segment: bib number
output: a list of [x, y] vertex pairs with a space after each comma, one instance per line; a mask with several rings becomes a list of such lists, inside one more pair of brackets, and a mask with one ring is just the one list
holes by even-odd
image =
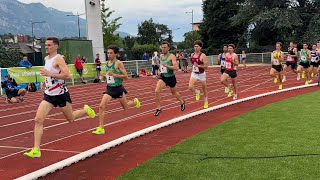
[[199, 67], [193, 66], [193, 72], [198, 73], [199, 73]]
[[314, 62], [315, 62], [319, 59], [316, 57], [312, 57], [311, 61]]
[[168, 72], [167, 67], [165, 67], [161, 65], [160, 66], [160, 73], [163, 73], [161, 74], [166, 73]]
[[274, 65], [279, 65], [279, 60], [278, 59], [274, 59], [273, 61]]
[[52, 78], [50, 77], [45, 77], [45, 83], [46, 87], [52, 87], [53, 86], [52, 82]]
[[225, 61], [221, 61], [221, 66], [225, 67]]
[[293, 60], [291, 56], [287, 56], [287, 61], [292, 61]]
[[225, 65], [226, 68], [230, 69], [231, 67], [231, 63], [230, 62], [226, 62]]
[[114, 77], [112, 76], [107, 76], [109, 75], [106, 76], [107, 80], [107, 84], [111, 84], [115, 83]]
[[301, 60], [305, 61], [306, 60], [307, 60], [306, 56], [301, 56]]

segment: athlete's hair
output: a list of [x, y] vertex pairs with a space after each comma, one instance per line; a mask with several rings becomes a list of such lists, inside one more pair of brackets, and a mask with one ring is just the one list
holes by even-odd
[[306, 44], [308, 47], [308, 43], [304, 42], [303, 45]]
[[224, 44], [223, 47], [226, 47], [224, 46], [228, 47], [228, 44]]
[[53, 43], [59, 46], [59, 39], [56, 37], [47, 37], [46, 41], [47, 40], [49, 40], [53, 41]]
[[115, 54], [118, 54], [119, 52], [119, 47], [115, 45], [110, 45], [110, 47], [109, 45], [107, 49], [112, 49]]
[[203, 42], [200, 40], [196, 40], [194, 43], [194, 45], [199, 45], [201, 48], [203, 46]]
[[233, 44], [228, 44], [228, 47], [233, 47], [231, 48], [235, 49], [235, 45]]
[[162, 45], [167, 44], [168, 46], [169, 47], [170, 47], [170, 43], [168, 41], [164, 41], [160, 44]]
[[276, 42], [276, 46], [277, 44], [281, 45], [279, 46], [282, 47], [282, 43], [280, 42]]

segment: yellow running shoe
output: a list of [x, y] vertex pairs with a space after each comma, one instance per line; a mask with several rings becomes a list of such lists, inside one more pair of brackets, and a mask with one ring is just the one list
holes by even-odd
[[305, 78], [305, 72], [303, 72], [301, 77], [304, 78]]
[[225, 87], [225, 91], [223, 92], [228, 93], [229, 92], [229, 88], [227, 87]]
[[281, 85], [280, 84], [278, 89], [281, 90], [282, 90], [283, 86]]
[[24, 153], [24, 156], [31, 158], [40, 158], [41, 156], [41, 151], [36, 148], [33, 148], [31, 151]]
[[98, 126], [96, 130], [91, 133], [93, 134], [100, 135], [105, 134], [105, 130], [103, 128], [99, 127]]
[[207, 109], [208, 107], [208, 102], [206, 100], [204, 103], [204, 109]]
[[314, 77], [314, 73], [313, 74], [312, 72], [311, 77]]
[[140, 108], [141, 106], [141, 104], [139, 100], [137, 99], [139, 98], [134, 98], [134, 102], [136, 103], [136, 108]]
[[87, 113], [90, 118], [94, 118], [96, 116], [95, 112], [90, 106], [86, 105], [84, 105], [84, 109], [87, 110]]
[[196, 101], [199, 101], [200, 99], [200, 92], [198, 93], [196, 93]]
[[277, 83], [278, 82], [278, 78], [276, 76], [274, 79], [274, 83]]
[[231, 91], [229, 92], [227, 97], [232, 97], [233, 93], [233, 91]]
[[309, 85], [309, 81], [307, 80], [305, 83], [305, 85]]

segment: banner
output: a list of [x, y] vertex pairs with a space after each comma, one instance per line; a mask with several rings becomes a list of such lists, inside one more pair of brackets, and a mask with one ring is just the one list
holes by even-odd
[[[83, 64], [83, 77], [86, 78], [91, 78], [96, 77], [96, 65], [94, 64]], [[80, 77], [73, 64], [69, 65], [68, 66], [69, 70], [73, 78], [77, 79], [80, 78]]]
[[40, 75], [40, 70], [44, 67], [34, 67], [30, 68], [8, 68], [7, 70], [11, 77], [13, 77], [19, 85], [20, 84], [25, 83], [40, 82], [44, 81], [44, 77]]

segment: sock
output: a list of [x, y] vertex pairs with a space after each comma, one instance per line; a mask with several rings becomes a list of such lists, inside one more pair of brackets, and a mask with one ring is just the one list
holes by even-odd
[[196, 89], [195, 92], [197, 94], [201, 93], [200, 92], [200, 91]]
[[207, 102], [208, 102], [208, 97], [206, 97], [208, 96], [204, 97], [204, 101]]

